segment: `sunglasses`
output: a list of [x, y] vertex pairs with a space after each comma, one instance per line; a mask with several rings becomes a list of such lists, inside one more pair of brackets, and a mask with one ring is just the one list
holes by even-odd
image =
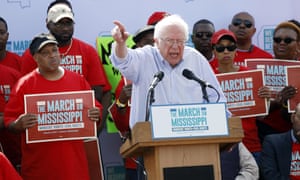
[[220, 53], [225, 51], [225, 49], [226, 49], [231, 52], [235, 50], [237, 47], [236, 45], [225, 46], [219, 45], [217, 45], [214, 47], [216, 51]]
[[275, 43], [281, 43], [283, 40], [285, 44], [289, 44], [294, 41], [297, 41], [294, 39], [289, 37], [283, 38], [285, 39], [278, 37], [274, 37], [273, 40]]
[[204, 34], [207, 38], [211, 38], [213, 34], [214, 33], [208, 32], [197, 32], [195, 35], [195, 37], [199, 38], [203, 38], [204, 36]]
[[232, 22], [233, 25], [236, 26], [240, 26], [242, 23], [246, 26], [244, 27], [251, 28], [253, 24], [251, 21], [247, 20], [238, 19], [234, 19]]

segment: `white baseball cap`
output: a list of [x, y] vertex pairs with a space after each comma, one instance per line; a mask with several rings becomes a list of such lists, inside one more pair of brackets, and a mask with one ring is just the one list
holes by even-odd
[[65, 4], [57, 4], [55, 5], [49, 9], [47, 17], [47, 23], [51, 22], [56, 23], [60, 20], [64, 18], [68, 18], [74, 21], [74, 15], [70, 7]]

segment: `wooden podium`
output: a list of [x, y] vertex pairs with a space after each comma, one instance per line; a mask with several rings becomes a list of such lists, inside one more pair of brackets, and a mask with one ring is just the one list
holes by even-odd
[[[236, 117], [228, 119], [229, 136], [213, 137], [187, 138], [166, 139], [158, 140], [152, 140], [151, 122], [138, 122], [132, 130], [132, 138], [127, 140], [120, 148], [120, 152], [123, 157], [142, 156], [144, 159], [144, 164], [147, 174], [149, 180], [164, 180], [164, 170], [169, 168], [180, 167], [194, 167], [209, 166], [213, 167], [213, 177], [217, 180], [221, 179], [220, 158], [220, 147], [229, 143], [240, 142], [243, 136], [243, 131], [240, 118]], [[189, 180], [189, 177], [185, 178]]]

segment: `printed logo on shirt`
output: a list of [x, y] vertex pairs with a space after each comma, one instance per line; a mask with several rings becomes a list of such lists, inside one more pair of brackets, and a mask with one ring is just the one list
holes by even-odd
[[234, 62], [235, 65], [240, 66], [246, 66], [245, 63], [246, 62], [242, 62], [238, 61], [240, 62]]
[[298, 150], [292, 152], [292, 156], [290, 170], [290, 175], [293, 176], [300, 176], [300, 155]]
[[3, 92], [5, 100], [6, 103], [9, 99], [9, 96], [11, 92], [11, 88], [10, 85], [3, 84], [5, 85], [0, 85], [0, 92]]
[[61, 61], [61, 66], [66, 69], [77, 73], [79, 74], [83, 74], [82, 65], [83, 64], [82, 60], [82, 56], [80, 55], [67, 55], [63, 57]]

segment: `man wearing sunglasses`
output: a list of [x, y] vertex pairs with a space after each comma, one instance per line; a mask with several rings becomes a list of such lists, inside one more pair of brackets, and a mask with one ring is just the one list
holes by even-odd
[[240, 12], [233, 16], [230, 26], [229, 24], [229, 30], [233, 32], [235, 35], [237, 39], [237, 54], [235, 58], [235, 64], [240, 65], [245, 65], [244, 61], [246, 60], [244, 59], [257, 58], [272, 58], [272, 55], [256, 46], [252, 43], [252, 38], [256, 31], [255, 25], [255, 21], [252, 15], [251, 15], [247, 12]]
[[213, 63], [214, 57], [211, 44], [211, 38], [215, 30], [214, 24], [210, 21], [206, 19], [201, 19], [194, 24], [193, 29], [193, 33], [191, 36], [192, 41], [196, 50], [197, 50], [206, 57], [206, 58], [211, 65], [213, 67], [214, 67]]

